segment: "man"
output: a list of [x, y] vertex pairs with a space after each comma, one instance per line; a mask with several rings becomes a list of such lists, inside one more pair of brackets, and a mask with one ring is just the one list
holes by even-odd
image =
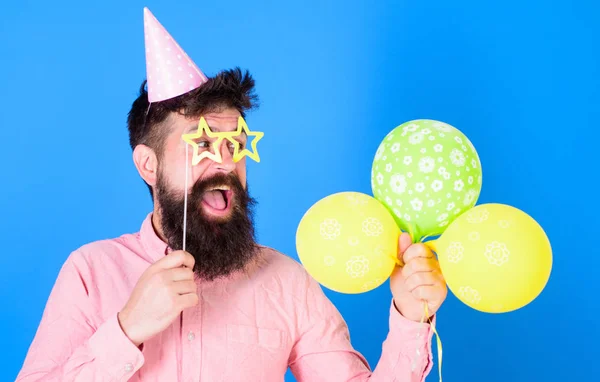
[[[17, 381], [282, 381], [288, 366], [299, 381], [422, 381], [432, 368], [430, 344], [432, 333], [429, 323], [421, 323], [425, 301], [432, 317], [446, 297], [446, 287], [433, 254], [424, 245], [412, 244], [407, 233], [400, 237], [399, 255], [404, 265], [397, 268], [391, 278], [390, 328], [379, 363], [372, 372], [363, 356], [352, 347], [346, 323], [318, 285], [295, 260], [254, 242], [252, 215], [254, 203], [247, 189], [245, 157], [239, 155], [251, 144], [252, 134], [235, 134], [247, 111], [255, 107], [254, 79], [237, 69], [223, 72], [212, 78], [206, 78], [186, 56], [146, 9], [148, 77], [148, 93], [143, 86], [130, 111], [128, 123], [134, 163], [153, 196], [154, 208], [143, 221], [140, 232], [85, 245], [72, 253], [62, 267]], [[153, 69], [168, 70], [169, 61], [180, 59], [183, 64], [158, 78]], [[149, 44], [155, 37], [167, 45]], [[162, 62], [151, 61], [159, 55]]]

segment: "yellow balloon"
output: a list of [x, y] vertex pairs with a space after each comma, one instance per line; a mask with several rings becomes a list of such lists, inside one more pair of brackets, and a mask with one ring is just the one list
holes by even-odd
[[340, 192], [321, 199], [308, 210], [301, 220], [296, 233], [296, 246], [300, 261], [311, 276], [322, 285], [332, 290], [342, 293], [354, 294], [367, 292], [378, 287], [386, 281], [392, 273], [396, 263], [400, 231], [389, 211], [376, 199], [368, 195], [356, 192]]
[[506, 205], [493, 203], [478, 205], [458, 217], [437, 240], [427, 243], [437, 253], [442, 272], [450, 289], [457, 298], [467, 305], [479, 311], [491, 313], [503, 313], [513, 311], [523, 307], [533, 301], [544, 289], [550, 276], [552, 265], [552, 252], [551, 245], [542, 227], [530, 216], [517, 208]]

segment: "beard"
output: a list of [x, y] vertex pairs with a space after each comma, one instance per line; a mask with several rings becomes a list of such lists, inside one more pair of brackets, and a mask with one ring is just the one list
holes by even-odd
[[[249, 194], [248, 190], [243, 187], [238, 177], [232, 174], [219, 174], [206, 179], [198, 180], [193, 186], [188, 196], [187, 210], [186, 243], [186, 249], [195, 259], [194, 272], [202, 279], [211, 281], [218, 278], [227, 276], [237, 271], [243, 270], [248, 263], [255, 258], [258, 251], [254, 236], [253, 209], [256, 202]], [[174, 251], [183, 249], [184, 198], [181, 192], [173, 190], [168, 184], [165, 177], [159, 171], [156, 188], [157, 200], [160, 207], [160, 217], [162, 229], [168, 244]], [[217, 217], [209, 215], [203, 211], [203, 200], [205, 192], [216, 186], [229, 186], [233, 196], [228, 200], [231, 205], [229, 215], [225, 217]]]

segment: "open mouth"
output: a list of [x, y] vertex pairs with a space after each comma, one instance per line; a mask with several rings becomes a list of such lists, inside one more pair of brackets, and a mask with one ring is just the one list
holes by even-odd
[[207, 190], [203, 194], [202, 201], [202, 205], [207, 212], [213, 215], [220, 216], [224, 216], [228, 214], [231, 209], [233, 193], [229, 186], [223, 185], [213, 187]]

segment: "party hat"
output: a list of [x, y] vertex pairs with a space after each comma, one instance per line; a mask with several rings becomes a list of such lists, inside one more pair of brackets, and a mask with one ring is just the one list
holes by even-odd
[[207, 78], [154, 16], [146, 6], [144, 12], [144, 22], [146, 57], [147, 82], [149, 102], [157, 102], [175, 97], [197, 88], [206, 82]]

